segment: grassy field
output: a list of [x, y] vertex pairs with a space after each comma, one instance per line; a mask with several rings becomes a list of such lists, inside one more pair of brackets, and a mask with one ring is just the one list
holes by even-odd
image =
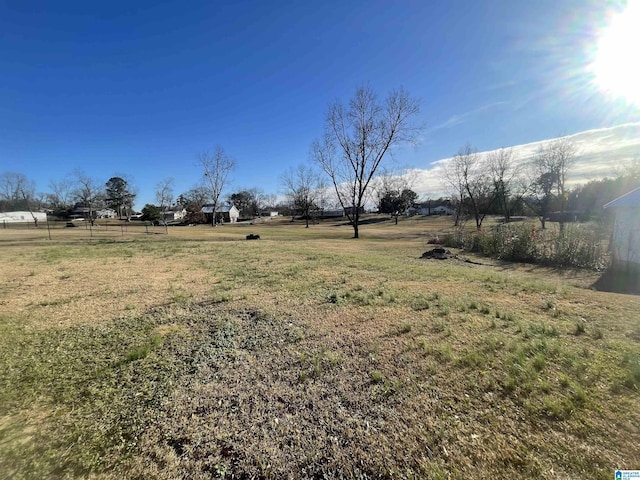
[[[475, 258], [481, 265], [456, 260], [420, 260], [430, 238], [451, 228], [448, 219], [405, 219], [362, 226], [360, 240], [352, 240], [350, 227], [331, 223], [305, 228], [285, 222], [217, 227], [171, 227], [168, 235], [98, 229], [91, 238], [84, 229], [60, 229], [49, 242], [46, 229], [0, 229], [0, 471], [5, 478], [428, 478], [612, 478], [615, 468], [640, 469], [640, 297], [592, 291], [589, 287], [598, 277], [594, 272], [554, 270]], [[244, 241], [247, 233], [260, 233], [261, 241]]]

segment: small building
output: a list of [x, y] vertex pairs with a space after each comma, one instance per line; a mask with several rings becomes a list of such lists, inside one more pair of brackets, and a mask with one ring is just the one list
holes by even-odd
[[613, 209], [615, 213], [615, 223], [610, 248], [612, 255], [612, 267], [617, 270], [640, 273], [640, 187], [631, 191], [604, 205], [603, 209]]
[[89, 218], [93, 215], [95, 219], [96, 210], [88, 207], [76, 205], [73, 209], [70, 214], [69, 218], [74, 219], [84, 218], [85, 219]]
[[279, 215], [278, 211], [267, 210], [264, 210], [260, 211], [260, 216], [263, 217], [275, 217]]
[[181, 207], [173, 206], [168, 208], [162, 212], [164, 222], [166, 222], [182, 220], [187, 214], [187, 210]]
[[15, 211], [12, 212], [0, 212], [0, 224], [7, 223], [20, 223], [43, 222], [47, 222], [47, 214], [44, 212]]
[[431, 215], [452, 215], [456, 212], [455, 211], [454, 209], [447, 205], [438, 205], [440, 206], [433, 207], [431, 210]]
[[356, 213], [362, 214], [366, 213], [365, 212], [364, 206], [360, 206], [359, 208], [354, 205], [350, 206], [345, 206], [344, 209], [344, 214], [347, 215], [356, 215]]
[[104, 208], [106, 209], [100, 209], [95, 212], [96, 218], [102, 219], [111, 218], [116, 218], [118, 213], [114, 210], [109, 208]]
[[323, 218], [343, 218], [345, 215], [345, 210], [343, 209], [320, 209], [320, 216]]
[[[216, 208], [215, 212], [216, 218], [216, 222], [225, 223], [237, 223], [239, 216], [239, 210], [233, 205], [221, 205]], [[211, 221], [211, 217], [213, 213], [213, 204], [206, 204], [202, 207], [201, 212], [207, 216], [208, 221]]]

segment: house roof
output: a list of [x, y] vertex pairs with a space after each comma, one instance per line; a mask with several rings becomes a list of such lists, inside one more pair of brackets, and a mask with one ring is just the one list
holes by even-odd
[[[231, 211], [231, 210], [235, 208], [233, 205], [221, 205], [216, 208], [216, 213], [227, 213]], [[213, 205], [211, 204], [206, 204], [202, 207], [201, 212], [207, 214], [208, 214], [212, 213]]]
[[622, 207], [640, 207], [640, 187], [639, 187], [602, 206], [603, 208]]

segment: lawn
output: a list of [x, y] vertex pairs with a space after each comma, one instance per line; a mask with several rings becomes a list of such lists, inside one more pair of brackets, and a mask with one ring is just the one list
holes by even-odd
[[[284, 220], [254, 225], [175, 227], [147, 232], [99, 227], [91, 238], [84, 228], [54, 230], [50, 241], [46, 229], [0, 229], [0, 471], [7, 478], [428, 478], [612, 478], [615, 468], [640, 469], [640, 297], [590, 290], [598, 275], [588, 271], [566, 271], [473, 258], [477, 263], [420, 259], [429, 239], [452, 228], [447, 218], [379, 222], [361, 227], [362, 238], [354, 241], [350, 227], [332, 222], [307, 228]], [[260, 233], [260, 241], [243, 240], [247, 233]]]

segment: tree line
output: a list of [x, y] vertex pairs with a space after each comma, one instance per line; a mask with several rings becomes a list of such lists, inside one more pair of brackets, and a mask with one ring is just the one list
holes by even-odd
[[[392, 90], [382, 101], [369, 86], [361, 86], [347, 103], [336, 101], [328, 106], [323, 134], [311, 144], [309, 161], [288, 169], [280, 177], [282, 198], [255, 188], [245, 188], [226, 194], [230, 175], [237, 162], [220, 146], [196, 156], [202, 174], [200, 179], [190, 190], [174, 196], [174, 178], [163, 178], [155, 187], [155, 204], [145, 204], [143, 214], [150, 220], [163, 218], [163, 212], [176, 207], [187, 209], [189, 222], [210, 221], [214, 227], [218, 220], [216, 212], [223, 201], [234, 204], [245, 218], [256, 217], [262, 210], [275, 209], [282, 213], [305, 218], [307, 227], [328, 207], [340, 208], [348, 218], [356, 239], [365, 204], [376, 203], [380, 211], [397, 217], [417, 202], [418, 196], [412, 189], [407, 175], [393, 174], [387, 169], [392, 152], [402, 145], [415, 143], [422, 129], [416, 122], [421, 102], [402, 89]], [[604, 203], [638, 180], [639, 165], [637, 161], [614, 178], [590, 182], [583, 186], [568, 188], [567, 179], [578, 155], [576, 147], [566, 136], [542, 145], [531, 160], [518, 159], [511, 148], [480, 155], [471, 145], [466, 145], [440, 169], [441, 184], [450, 194], [450, 201], [455, 210], [455, 225], [472, 218], [478, 231], [489, 214], [502, 214], [507, 223], [513, 214], [536, 214], [544, 228], [552, 213], [556, 213], [562, 228], [569, 212], [577, 210], [596, 214], [596, 202]], [[34, 182], [21, 173], [7, 172], [0, 174], [0, 210], [27, 210], [32, 212], [46, 208], [62, 218], [80, 208], [93, 221], [96, 211], [104, 207], [113, 209], [120, 218], [131, 219], [137, 189], [130, 178], [115, 175], [102, 184], [79, 169], [60, 180], [50, 181], [48, 193], [36, 193]], [[212, 213], [208, 220], [202, 212], [205, 204]]]
[[540, 146], [531, 159], [519, 159], [512, 149], [502, 149], [484, 154], [480, 154], [468, 144], [461, 148], [455, 156], [442, 167], [440, 174], [442, 186], [451, 192], [451, 202], [455, 209], [455, 226], [467, 219], [473, 219], [477, 230], [481, 230], [485, 216], [500, 213], [508, 223], [514, 214], [537, 216], [544, 230], [549, 219], [557, 221], [562, 231], [567, 221], [577, 218], [583, 220], [600, 217], [601, 206], [637, 186], [640, 181], [640, 162], [636, 159], [617, 171], [612, 172], [614, 176], [569, 188], [568, 177], [575, 165], [579, 153], [576, 145], [567, 137], [561, 137]]

